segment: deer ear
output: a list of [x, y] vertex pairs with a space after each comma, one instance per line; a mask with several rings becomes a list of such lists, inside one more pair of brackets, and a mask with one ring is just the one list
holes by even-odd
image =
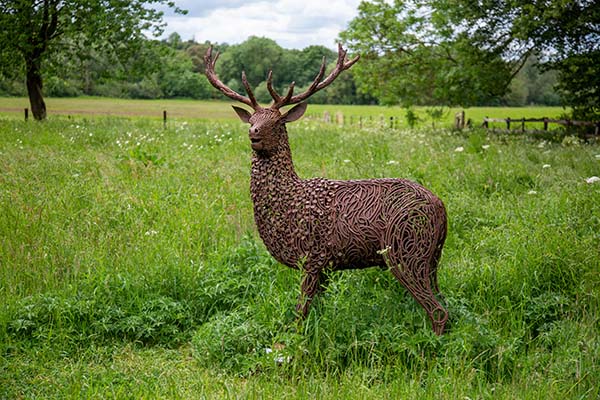
[[242, 121], [246, 123], [249, 123], [249, 118], [250, 120], [251, 115], [248, 111], [242, 108], [236, 106], [232, 106], [234, 110]]
[[292, 108], [285, 114], [284, 114], [282, 118], [283, 118], [284, 122], [292, 122], [298, 120], [305, 112], [307, 107], [307, 103], [305, 102], [301, 102]]

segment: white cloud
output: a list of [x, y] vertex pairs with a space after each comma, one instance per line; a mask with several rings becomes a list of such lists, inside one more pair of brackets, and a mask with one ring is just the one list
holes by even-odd
[[193, 39], [200, 42], [207, 41], [234, 44], [243, 42], [250, 36], [269, 37], [285, 48], [304, 48], [310, 45], [323, 45], [334, 49], [338, 33], [345, 29], [349, 21], [357, 15], [357, 8], [360, 0], [308, 0], [246, 1], [232, 0], [219, 2], [211, 0], [207, 2], [199, 2], [204, 8], [198, 6], [198, 2], [185, 1], [176, 2], [180, 7], [189, 9], [189, 14], [185, 16], [175, 16], [167, 14], [164, 19], [167, 25], [163, 38], [176, 31], [184, 40]]

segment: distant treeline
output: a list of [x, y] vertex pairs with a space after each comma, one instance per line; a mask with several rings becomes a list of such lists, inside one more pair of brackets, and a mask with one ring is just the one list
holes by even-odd
[[[222, 99], [221, 95], [213, 89], [204, 76], [203, 56], [211, 43], [198, 43], [192, 40], [184, 41], [176, 32], [163, 40], [144, 40], [128, 51], [110, 52], [97, 50], [74, 42], [55, 54], [44, 70], [44, 95], [52, 97], [74, 97], [83, 95], [128, 98], [151, 99], [165, 98]], [[284, 49], [270, 38], [251, 37], [239, 45], [213, 44], [214, 50], [221, 52], [217, 68], [220, 79], [230, 87], [243, 93], [240, 77], [243, 69], [249, 81], [255, 88], [255, 94], [259, 101], [267, 103], [271, 100], [265, 82], [268, 71], [273, 68], [273, 85], [282, 93], [293, 81], [297, 90], [301, 90], [311, 83], [318, 71], [323, 58], [330, 64], [336, 61], [337, 53], [323, 46], [310, 46], [302, 50]], [[554, 89], [556, 82], [556, 72], [539, 72], [532, 57], [512, 82], [510, 94], [485, 105], [501, 105], [519, 106], [532, 104], [541, 105], [560, 105], [560, 100]], [[310, 102], [326, 104], [377, 104], [376, 98], [369, 94], [361, 92], [350, 69], [326, 90], [313, 95]], [[27, 96], [23, 73], [2, 71], [0, 75], [0, 96]]]

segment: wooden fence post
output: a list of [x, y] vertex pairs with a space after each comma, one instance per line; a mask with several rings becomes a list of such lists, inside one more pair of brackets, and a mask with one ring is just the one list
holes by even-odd
[[508, 129], [510, 132], [510, 126], [511, 120], [512, 119], [508, 118], [506, 120], [507, 131]]
[[465, 128], [465, 111], [463, 110], [460, 112], [455, 114], [454, 119], [454, 125], [455, 129], [459, 129], [460, 130]]
[[167, 125], [167, 112], [165, 109], [163, 112], [163, 128], [166, 129]]
[[25, 121], [28, 121], [29, 112], [28, 108], [24, 108], [24, 115]]

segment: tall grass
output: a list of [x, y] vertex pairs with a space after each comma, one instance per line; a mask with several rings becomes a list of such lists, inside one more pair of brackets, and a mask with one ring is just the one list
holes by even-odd
[[288, 126], [296, 167], [301, 177], [324, 176], [332, 178], [405, 177], [420, 182], [443, 198], [449, 213], [449, 234], [439, 270], [440, 286], [451, 315], [447, 334], [436, 338], [424, 313], [388, 272], [378, 269], [333, 273], [328, 290], [318, 298], [306, 321], [298, 322], [292, 310], [299, 291], [299, 273], [277, 264], [266, 251], [254, 229], [248, 185], [250, 153], [244, 126], [235, 121], [171, 121], [165, 130], [159, 120], [103, 118], [72, 119], [53, 118], [42, 124], [0, 120], [0, 398], [162, 397], [421, 398], [596, 398], [600, 374], [599, 305], [600, 263], [600, 183], [588, 184], [585, 179], [600, 174], [600, 147], [570, 138], [556, 142], [515, 136], [492, 136], [480, 131], [455, 132], [444, 129], [394, 130], [373, 125], [351, 131], [314, 121], [300, 122]]

